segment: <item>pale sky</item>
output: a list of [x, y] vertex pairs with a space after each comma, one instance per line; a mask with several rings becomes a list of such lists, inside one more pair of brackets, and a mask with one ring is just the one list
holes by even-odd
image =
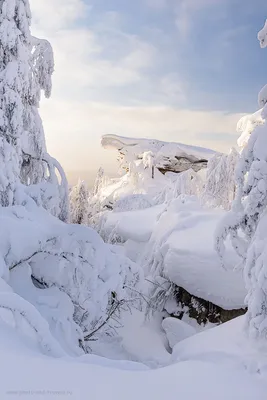
[[260, 49], [257, 40], [257, 32], [262, 27], [267, 16], [267, 0], [30, 0], [33, 17], [32, 34], [50, 40], [54, 50], [56, 66], [53, 82], [52, 99], [42, 101], [41, 110], [49, 152], [60, 161], [66, 171], [96, 171], [101, 164], [107, 170], [115, 171], [115, 153], [101, 149], [100, 142], [101, 135], [107, 133], [138, 137], [149, 137], [169, 141], [175, 141], [209, 147], [225, 152], [235, 143], [238, 136], [235, 130], [237, 121], [242, 114], [257, 111], [257, 92], [266, 82], [265, 76], [267, 53]]

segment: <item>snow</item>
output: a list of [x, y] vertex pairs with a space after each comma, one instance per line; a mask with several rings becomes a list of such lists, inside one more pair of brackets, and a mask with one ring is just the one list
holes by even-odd
[[[225, 309], [236, 309], [244, 307], [246, 292], [242, 276], [240, 271], [226, 270], [222, 268], [220, 260], [214, 248], [214, 234], [218, 224], [225, 214], [224, 210], [214, 209], [206, 209], [200, 206], [198, 201], [194, 198], [188, 198], [184, 202], [180, 199], [173, 201], [159, 219], [147, 247], [145, 256], [147, 273], [165, 276], [177, 285], [182, 287], [190, 293], [213, 303]], [[226, 256], [228, 263], [232, 268], [236, 266], [240, 260], [228, 244]]]
[[265, 24], [261, 31], [258, 34], [258, 40], [260, 41], [260, 45], [263, 49], [264, 48], [267, 46], [267, 21], [266, 19]]
[[156, 223], [158, 217], [164, 209], [164, 205], [160, 205], [152, 207], [141, 210], [133, 211], [118, 212], [106, 213], [103, 218], [102, 229], [108, 234], [115, 233], [123, 239], [123, 241], [132, 240], [138, 242], [146, 242], [149, 240]]
[[[32, 305], [41, 315], [44, 322], [48, 323], [53, 337], [57, 339], [68, 354], [78, 354], [81, 350], [77, 343], [84, 335], [83, 331], [88, 334], [99, 326], [106, 318], [110, 304], [111, 292], [115, 293], [116, 301], [131, 300], [133, 293], [128, 293], [128, 288], [132, 289], [142, 282], [142, 272], [138, 266], [103, 242], [99, 235], [90, 228], [78, 225], [66, 224], [51, 216], [44, 210], [35, 206], [29, 210], [21, 206], [5, 208], [0, 208], [0, 219], [2, 228], [0, 236], [1, 273], [5, 281], [12, 287], [14, 291]], [[32, 275], [39, 286], [35, 288]], [[106, 330], [107, 325], [99, 334]]]
[[217, 365], [223, 365], [229, 368], [233, 368], [240, 371], [245, 371], [258, 377], [265, 380], [265, 371], [267, 359], [266, 353], [259, 352], [257, 348], [252, 346], [244, 329], [245, 323], [245, 316], [237, 318], [218, 327], [204, 331], [185, 340], [175, 345], [171, 358], [173, 362], [179, 362], [195, 360], [206, 362], [211, 362]]
[[[176, 400], [178, 395], [186, 400], [200, 399], [211, 400], [234, 400], [238, 399], [247, 400], [265, 400], [267, 386], [261, 375], [241, 364], [243, 360], [239, 350], [243, 344], [238, 345], [239, 334], [235, 341], [234, 336], [236, 328], [229, 324], [220, 332], [220, 327], [188, 339], [175, 346], [175, 363], [169, 366], [155, 370], [149, 370], [141, 364], [117, 361], [108, 361], [100, 357], [87, 355], [77, 358], [63, 357], [59, 359], [50, 358], [40, 354], [34, 343], [27, 337], [20, 335], [8, 326], [0, 321], [0, 350], [1, 360], [4, 366], [1, 373], [1, 399], [6, 400], [15, 395], [25, 398], [38, 398], [42, 395], [48, 395], [52, 399], [57, 399], [59, 395], [79, 400], [84, 398], [99, 399], [123, 400], [150, 399], [161, 400], [166, 398]], [[234, 364], [235, 356], [239, 358]], [[246, 353], [251, 349], [247, 348]]]
[[133, 309], [131, 313], [125, 313], [122, 317], [122, 321], [123, 327], [118, 331], [122, 338], [122, 346], [131, 358], [151, 367], [156, 368], [169, 364], [170, 360], [170, 353], [167, 351], [168, 345], [163, 329], [161, 328], [162, 314], [159, 313], [150, 319], [146, 318], [144, 313]]
[[155, 178], [157, 179], [152, 179], [151, 174], [148, 173], [148, 169], [144, 174], [144, 169], [138, 165], [137, 166], [133, 164], [131, 170], [120, 178], [116, 179], [117, 178], [112, 179], [98, 191], [98, 198], [101, 203], [107, 204], [111, 203], [112, 205], [121, 199], [127, 197], [131, 195], [143, 195], [147, 197], [148, 201], [165, 187], [168, 181], [157, 169], [155, 172]]
[[124, 196], [120, 198], [120, 199], [116, 201], [113, 207], [114, 212], [131, 211], [136, 210], [140, 210], [149, 208], [153, 206], [153, 202], [150, 196], [142, 194], [134, 194], [132, 195]]
[[157, 160], [156, 162], [159, 163], [159, 158], [170, 157], [186, 157], [188, 156], [198, 160], [205, 159], [207, 160], [215, 154], [216, 152], [210, 149], [180, 143], [170, 142], [166, 142], [153, 139], [137, 138], [133, 138], [125, 137], [114, 135], [104, 135], [102, 138], [102, 146], [105, 148], [114, 148], [120, 151], [124, 146], [130, 149], [130, 151], [137, 155], [138, 154], [142, 154], [148, 151], [152, 153]]
[[240, 137], [238, 138], [237, 143], [240, 148], [244, 148], [247, 144], [250, 136], [255, 127], [263, 123], [262, 113], [262, 109], [261, 109], [256, 112], [245, 116], [240, 119], [237, 125], [237, 131], [241, 133]]
[[162, 327], [166, 333], [167, 339], [172, 350], [176, 344], [185, 339], [196, 334], [196, 330], [191, 326], [183, 321], [177, 318], [168, 317], [164, 319], [162, 323]]
[[125, 243], [124, 248], [125, 254], [133, 260], [144, 266], [146, 274], [150, 276], [162, 275], [166, 277], [177, 285], [182, 287], [191, 294], [211, 302], [225, 309], [235, 309], [244, 308], [246, 291], [241, 271], [233, 271], [234, 267], [240, 263], [240, 259], [236, 254], [228, 241], [226, 249], [226, 259], [227, 269], [222, 268], [221, 261], [214, 248], [214, 236], [218, 226], [226, 213], [221, 209], [211, 209], [203, 207], [194, 196], [182, 196], [176, 200], [142, 210], [122, 212], [108, 212], [104, 214], [102, 222], [102, 230], [112, 242], [112, 237], [120, 238], [121, 243]]
[[[267, 291], [266, 284], [266, 253], [266, 236], [262, 239], [262, 230], [261, 225], [266, 226], [267, 188], [267, 153], [266, 149], [267, 139], [267, 125], [266, 118], [267, 114], [266, 99], [266, 87], [264, 87], [259, 95], [259, 105], [263, 108], [261, 114], [263, 121], [259, 124], [255, 124], [246, 146], [242, 152], [236, 170], [236, 194], [235, 199], [232, 204], [231, 211], [227, 214], [216, 235], [216, 245], [217, 251], [224, 263], [225, 242], [229, 237], [234, 249], [241, 259], [240, 268], [243, 269], [247, 292], [245, 301], [249, 310], [246, 315], [246, 330], [249, 336], [254, 342], [254, 346], [261, 346], [265, 349], [266, 341], [267, 323], [266, 300]], [[261, 47], [266, 47], [266, 35], [267, 23], [258, 35]]]

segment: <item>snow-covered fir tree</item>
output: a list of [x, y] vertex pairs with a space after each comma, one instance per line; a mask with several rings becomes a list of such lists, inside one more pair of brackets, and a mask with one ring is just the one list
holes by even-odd
[[31, 39], [29, 28], [30, 20], [31, 16], [28, 1], [16, 0], [1, 0], [0, 3], [0, 155], [1, 153], [0, 164], [1, 171], [0, 180], [0, 196], [1, 204], [5, 206], [12, 205], [15, 201], [16, 192], [19, 187], [19, 179], [22, 162], [22, 145], [24, 137], [24, 129], [25, 107], [29, 100], [30, 73], [29, 66]]
[[4, 206], [25, 202], [25, 196], [34, 200], [37, 204], [42, 206], [63, 220], [68, 220], [68, 195], [67, 182], [64, 172], [58, 163], [47, 154], [42, 122], [38, 112], [39, 103], [42, 89], [48, 98], [51, 92], [51, 77], [54, 67], [52, 48], [47, 41], [35, 39], [31, 36], [30, 29], [31, 15], [28, 0], [1, 0], [0, 5], [0, 137], [1, 170], [0, 181], [0, 202]]
[[213, 207], [221, 207], [228, 211], [231, 207], [231, 205], [235, 195], [235, 169], [239, 158], [239, 154], [236, 149], [232, 148], [229, 154], [217, 154], [210, 159], [208, 163], [207, 169], [207, 173], [205, 185], [205, 189], [202, 198], [202, 202], [209, 205]]
[[94, 185], [93, 194], [94, 196], [98, 196], [97, 195], [102, 186], [104, 177], [104, 169], [101, 167], [100, 167], [97, 173], [97, 174]]
[[88, 225], [89, 213], [89, 191], [85, 181], [79, 180], [77, 185], [72, 188], [70, 192], [70, 216], [71, 222], [75, 224], [79, 224]]
[[38, 110], [42, 91], [44, 92], [46, 98], [50, 98], [52, 87], [52, 74], [54, 70], [54, 62], [53, 51], [50, 43], [45, 40], [39, 39], [32, 37], [31, 46], [32, 46], [30, 62], [30, 74], [29, 101], [25, 106], [25, 115], [24, 119], [25, 131], [25, 139], [23, 145], [23, 164], [21, 174], [22, 181], [27, 185], [40, 183], [45, 179], [47, 168], [47, 161], [45, 161], [45, 156], [47, 152], [43, 127], [41, 118], [40, 118]]
[[[248, 293], [246, 300], [248, 307], [247, 319], [248, 327], [248, 331], [251, 337], [258, 339], [263, 338], [266, 342], [267, 336], [267, 260], [266, 231], [267, 221], [266, 217], [267, 203], [267, 124], [266, 120], [267, 114], [267, 103], [266, 88], [260, 92], [259, 99], [259, 104], [262, 108], [262, 122], [259, 124], [255, 124], [255, 128], [251, 134], [238, 162], [236, 174], [236, 180], [237, 188], [235, 201], [233, 202], [232, 209], [218, 229], [216, 240], [216, 247], [220, 256], [224, 262], [225, 247], [224, 243], [228, 235], [236, 251], [241, 258], [244, 269], [245, 280]], [[267, 46], [267, 20], [264, 28], [259, 32], [258, 37], [262, 48]]]

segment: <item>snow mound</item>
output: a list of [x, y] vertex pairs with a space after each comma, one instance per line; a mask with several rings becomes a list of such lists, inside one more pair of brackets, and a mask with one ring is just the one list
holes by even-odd
[[198, 334], [188, 338], [174, 346], [173, 352], [171, 357], [173, 362], [196, 361], [211, 363], [215, 366], [220, 365], [230, 369], [234, 369], [237, 371], [244, 371], [249, 374], [256, 376], [265, 380], [266, 378], [266, 370], [267, 360], [266, 353], [259, 352], [257, 348], [249, 339], [244, 328], [246, 316], [242, 316], [221, 325], [215, 328], [209, 329]]
[[[125, 400], [148, 399], [161, 400], [167, 398], [171, 400], [177, 400], [177, 394], [185, 400], [201, 399], [210, 400], [234, 400], [238, 399], [247, 400], [266, 400], [267, 383], [257, 374], [241, 365], [242, 361], [241, 355], [239, 367], [228, 361], [229, 357], [223, 359], [221, 354], [216, 352], [217, 348], [225, 352], [228, 338], [228, 349], [235, 354], [237, 346], [233, 345], [233, 333], [228, 324], [228, 333], [224, 329], [225, 337], [217, 334], [219, 328], [214, 329], [214, 334], [207, 332], [197, 335], [182, 342], [175, 347], [176, 357], [180, 358], [178, 349], [184, 349], [184, 360], [170, 366], [154, 370], [147, 370], [140, 364], [140, 369], [136, 363], [116, 361], [108, 361], [100, 357], [92, 356], [83, 356], [79, 358], [63, 357], [59, 359], [54, 359], [41, 355], [36, 347], [32, 342], [1, 322], [0, 337], [0, 352], [2, 363], [5, 367], [2, 370], [1, 399], [7, 400], [14, 395], [27, 398], [36, 398], [46, 395], [53, 400], [59, 397], [69, 397], [76, 400], [87, 398], [103, 400], [108, 398], [112, 400]], [[190, 349], [191, 342], [192, 355], [186, 354]], [[196, 353], [202, 348], [202, 355]], [[209, 360], [212, 349], [213, 359]], [[251, 350], [248, 346], [246, 354]]]
[[146, 249], [143, 262], [146, 267], [146, 273], [152, 276], [163, 276], [195, 296], [211, 302], [225, 309], [238, 309], [244, 307], [244, 301], [246, 294], [245, 286], [241, 272], [235, 272], [231, 270], [241, 261], [228, 243], [226, 257], [232, 269], [222, 269], [221, 261], [214, 248], [214, 234], [218, 224], [225, 214], [224, 210], [214, 209], [206, 209], [200, 206], [199, 202], [194, 197], [183, 199], [183, 197], [171, 202], [158, 219]]
[[111, 241], [113, 235], [121, 238], [123, 243], [128, 240], [132, 240], [136, 242], [148, 242], [149, 239], [156, 224], [158, 216], [161, 214], [164, 209], [164, 205], [160, 205], [148, 208], [134, 211], [108, 212], [104, 213], [102, 217], [100, 234]]
[[176, 344], [185, 339], [191, 336], [196, 334], [196, 330], [193, 327], [177, 318], [176, 318], [169, 317], [164, 319], [162, 323], [162, 327], [166, 333], [167, 338], [170, 346], [173, 349]]
[[130, 211], [146, 209], [152, 207], [153, 203], [152, 199], [148, 196], [143, 194], [135, 194], [131, 195], [125, 196], [116, 201], [116, 202], [113, 207], [114, 212]]

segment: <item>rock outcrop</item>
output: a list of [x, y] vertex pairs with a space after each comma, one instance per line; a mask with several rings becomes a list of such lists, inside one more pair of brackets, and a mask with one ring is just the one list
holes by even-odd
[[216, 152], [212, 150], [200, 147], [177, 143], [167, 142], [151, 139], [130, 138], [114, 135], [103, 135], [101, 144], [105, 148], [112, 148], [118, 150], [120, 159], [121, 159], [127, 169], [127, 164], [134, 160], [143, 160], [145, 154], [149, 152], [153, 155], [154, 165], [158, 170], [164, 174], [169, 171], [176, 173], [179, 173], [187, 170], [191, 168], [196, 172], [207, 167], [208, 160], [216, 154]]

